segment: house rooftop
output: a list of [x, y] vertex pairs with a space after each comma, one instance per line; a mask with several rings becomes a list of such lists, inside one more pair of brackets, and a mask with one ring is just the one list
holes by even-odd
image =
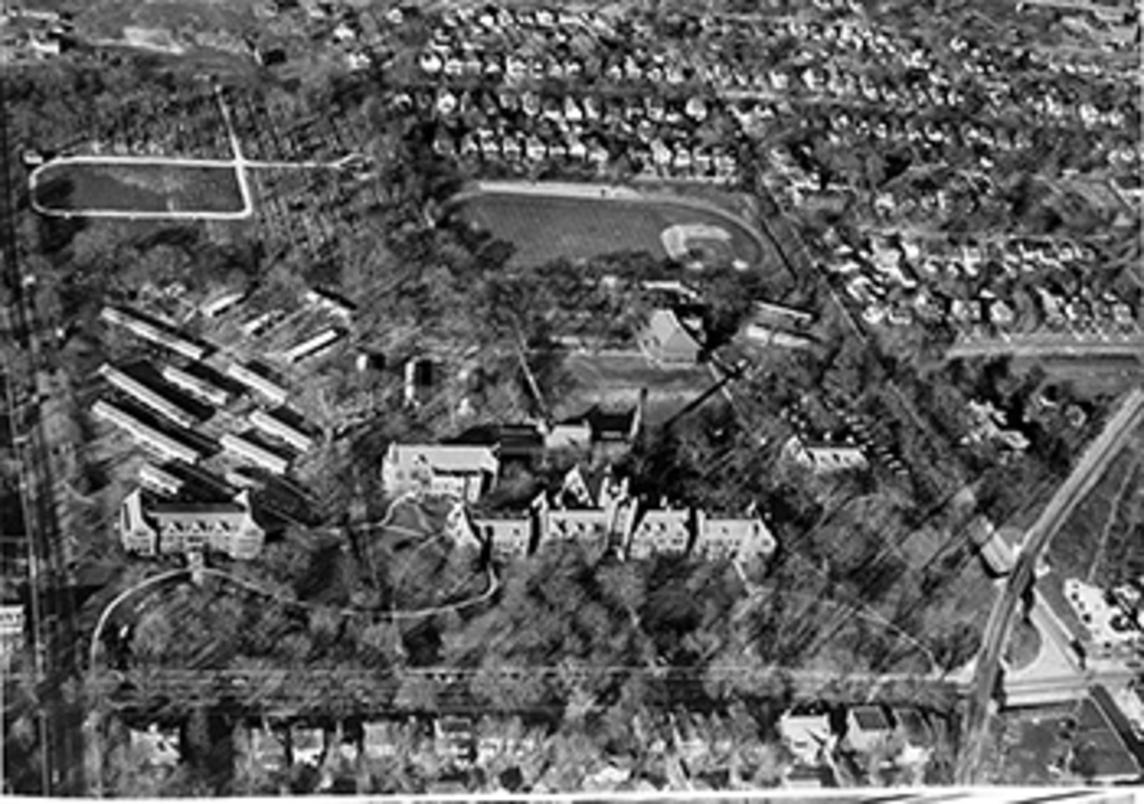
[[864, 731], [874, 731], [889, 730], [891, 725], [881, 707], [865, 705], [853, 707], [850, 711], [856, 724]]
[[607, 409], [599, 405], [594, 405], [586, 411], [578, 416], [567, 419], [559, 424], [570, 425], [587, 424], [591, 432], [593, 441], [625, 441], [629, 440], [636, 423], [638, 415], [638, 407], [634, 407], [623, 410]]

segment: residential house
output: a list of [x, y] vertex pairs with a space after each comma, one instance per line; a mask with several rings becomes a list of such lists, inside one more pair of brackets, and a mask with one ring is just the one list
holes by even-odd
[[273, 773], [286, 770], [289, 764], [287, 744], [283, 733], [264, 724], [248, 730], [249, 746], [248, 760], [255, 766], [269, 773]]
[[701, 716], [684, 709], [669, 714], [669, 719], [671, 734], [671, 744], [682, 760], [693, 770], [709, 758], [711, 747], [707, 738]]
[[363, 753], [369, 759], [379, 760], [393, 758], [401, 759], [403, 755], [404, 733], [407, 729], [406, 725], [392, 720], [387, 720], [376, 722], [367, 722], [363, 724]]
[[0, 669], [7, 669], [12, 656], [22, 649], [24, 643], [25, 611], [22, 605], [9, 604], [0, 606]]
[[784, 446], [783, 455], [816, 474], [825, 474], [854, 469], [865, 469], [868, 465], [867, 459], [859, 446], [847, 444], [835, 444], [827, 442], [808, 442], [797, 436], [792, 436]]
[[477, 764], [484, 766], [496, 758], [512, 761], [519, 761], [528, 755], [543, 748], [543, 740], [538, 730], [527, 730], [519, 717], [501, 718], [485, 716], [480, 719], [475, 727]]
[[921, 711], [913, 707], [902, 707], [893, 709], [893, 716], [896, 723], [895, 732], [901, 739], [904, 746], [898, 758], [899, 764], [916, 768], [925, 765], [932, 755], [935, 741], [934, 735], [928, 719]]
[[695, 364], [703, 348], [687, 330], [673, 311], [664, 309], [657, 309], [652, 312], [646, 325], [637, 338], [641, 350], [653, 361], [663, 364]]
[[472, 722], [469, 718], [448, 716], [444, 716], [433, 720], [433, 730], [434, 752], [439, 756], [450, 760], [459, 765], [466, 765], [471, 763], [476, 754], [477, 746]]
[[828, 750], [835, 740], [830, 724], [830, 720], [828, 714], [806, 715], [799, 715], [788, 712], [782, 715], [779, 722], [779, 732], [784, 743], [789, 749], [797, 762], [807, 766], [818, 766], [821, 752]]
[[844, 739], [848, 747], [857, 752], [866, 753], [885, 745], [892, 735], [893, 728], [882, 707], [875, 705], [861, 705], [848, 708], [846, 720], [846, 729]]
[[130, 751], [142, 767], [172, 767], [178, 764], [181, 757], [179, 733], [178, 728], [162, 728], [156, 723], [151, 723], [145, 731], [132, 728], [128, 730]]
[[831, 776], [829, 769], [823, 766], [811, 766], [799, 764], [788, 767], [783, 777], [783, 786], [792, 789], [818, 789], [828, 786], [835, 786], [829, 783]]
[[320, 728], [307, 726], [302, 724], [293, 724], [289, 730], [291, 755], [294, 764], [300, 764], [309, 765], [316, 768], [322, 764], [326, 747], [324, 730]]
[[473, 515], [472, 520], [473, 530], [477, 539], [489, 546], [491, 557], [501, 561], [508, 561], [527, 556], [533, 551], [536, 530], [534, 518], [530, 512], [520, 513], [500, 513], [493, 515]]
[[690, 546], [692, 534], [691, 526], [692, 514], [689, 509], [647, 509], [638, 514], [635, 526], [629, 538], [626, 553], [628, 559], [647, 559], [657, 554], [682, 555], [687, 553]]
[[208, 503], [165, 502], [144, 506], [141, 489], [135, 489], [123, 500], [118, 524], [122, 543], [127, 551], [151, 556], [208, 551], [221, 552], [235, 559], [242, 560], [254, 558], [261, 550], [265, 534], [252, 515], [248, 490], [244, 490], [232, 502]]
[[388, 494], [395, 495], [411, 492], [426, 492], [455, 496], [471, 504], [476, 502], [495, 482], [499, 469], [499, 461], [494, 448], [481, 446], [433, 444], [425, 445], [392, 443], [382, 462], [382, 481]]
[[760, 517], [722, 517], [712, 516], [701, 510], [697, 514], [696, 538], [693, 553], [706, 560], [728, 559], [735, 561], [748, 561], [769, 556], [775, 551], [778, 542]]

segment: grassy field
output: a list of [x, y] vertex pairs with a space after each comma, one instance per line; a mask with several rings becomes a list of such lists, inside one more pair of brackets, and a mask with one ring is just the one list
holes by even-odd
[[707, 367], [697, 365], [668, 368], [658, 367], [640, 353], [626, 354], [574, 354], [567, 356], [563, 365], [575, 381], [575, 389], [556, 402], [554, 413], [558, 418], [575, 415], [593, 404], [624, 406], [637, 404], [642, 389], [648, 389], [645, 422], [653, 426], [665, 420], [707, 390], [715, 381]]
[[721, 216], [699, 209], [667, 203], [569, 198], [501, 193], [488, 193], [464, 201], [460, 210], [462, 218], [517, 247], [511, 263], [520, 266], [543, 264], [561, 258], [576, 260], [625, 251], [647, 252], [658, 258], [667, 258], [660, 234], [671, 226], [699, 224], [721, 228], [730, 234], [728, 256], [756, 267], [766, 260], [761, 248], [749, 232]]
[[1066, 576], [1087, 579], [1100, 586], [1112, 586], [1144, 573], [1144, 429], [1140, 429], [1126, 448], [1119, 454], [1106, 471], [1097, 486], [1080, 505], [1051, 542], [1049, 548], [1049, 561]]
[[37, 203], [50, 210], [73, 211], [162, 213], [167, 212], [235, 213], [242, 211], [243, 205], [235, 172], [229, 168], [144, 165], [68, 163], [50, 166], [40, 173], [34, 189]]

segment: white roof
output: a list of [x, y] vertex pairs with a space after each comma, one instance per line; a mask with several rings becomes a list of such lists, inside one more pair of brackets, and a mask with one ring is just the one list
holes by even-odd
[[422, 463], [437, 472], [464, 473], [487, 472], [496, 473], [499, 467], [499, 462], [492, 447], [483, 446], [429, 444], [391, 444], [385, 459], [394, 464], [410, 466]]

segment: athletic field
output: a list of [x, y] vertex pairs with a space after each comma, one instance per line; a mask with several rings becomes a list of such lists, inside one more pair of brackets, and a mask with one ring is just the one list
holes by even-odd
[[682, 261], [723, 262], [754, 268], [769, 260], [764, 251], [769, 246], [732, 216], [688, 204], [656, 199], [641, 200], [635, 193], [621, 197], [576, 197], [495, 191], [472, 195], [458, 203], [462, 219], [515, 246], [516, 250], [510, 264], [516, 266], [540, 265], [561, 258], [577, 260], [626, 251], [647, 252], [658, 258], [670, 257], [665, 240], [671, 242], [673, 226], [677, 242], [681, 231], [700, 234], [684, 239], [691, 253]]

